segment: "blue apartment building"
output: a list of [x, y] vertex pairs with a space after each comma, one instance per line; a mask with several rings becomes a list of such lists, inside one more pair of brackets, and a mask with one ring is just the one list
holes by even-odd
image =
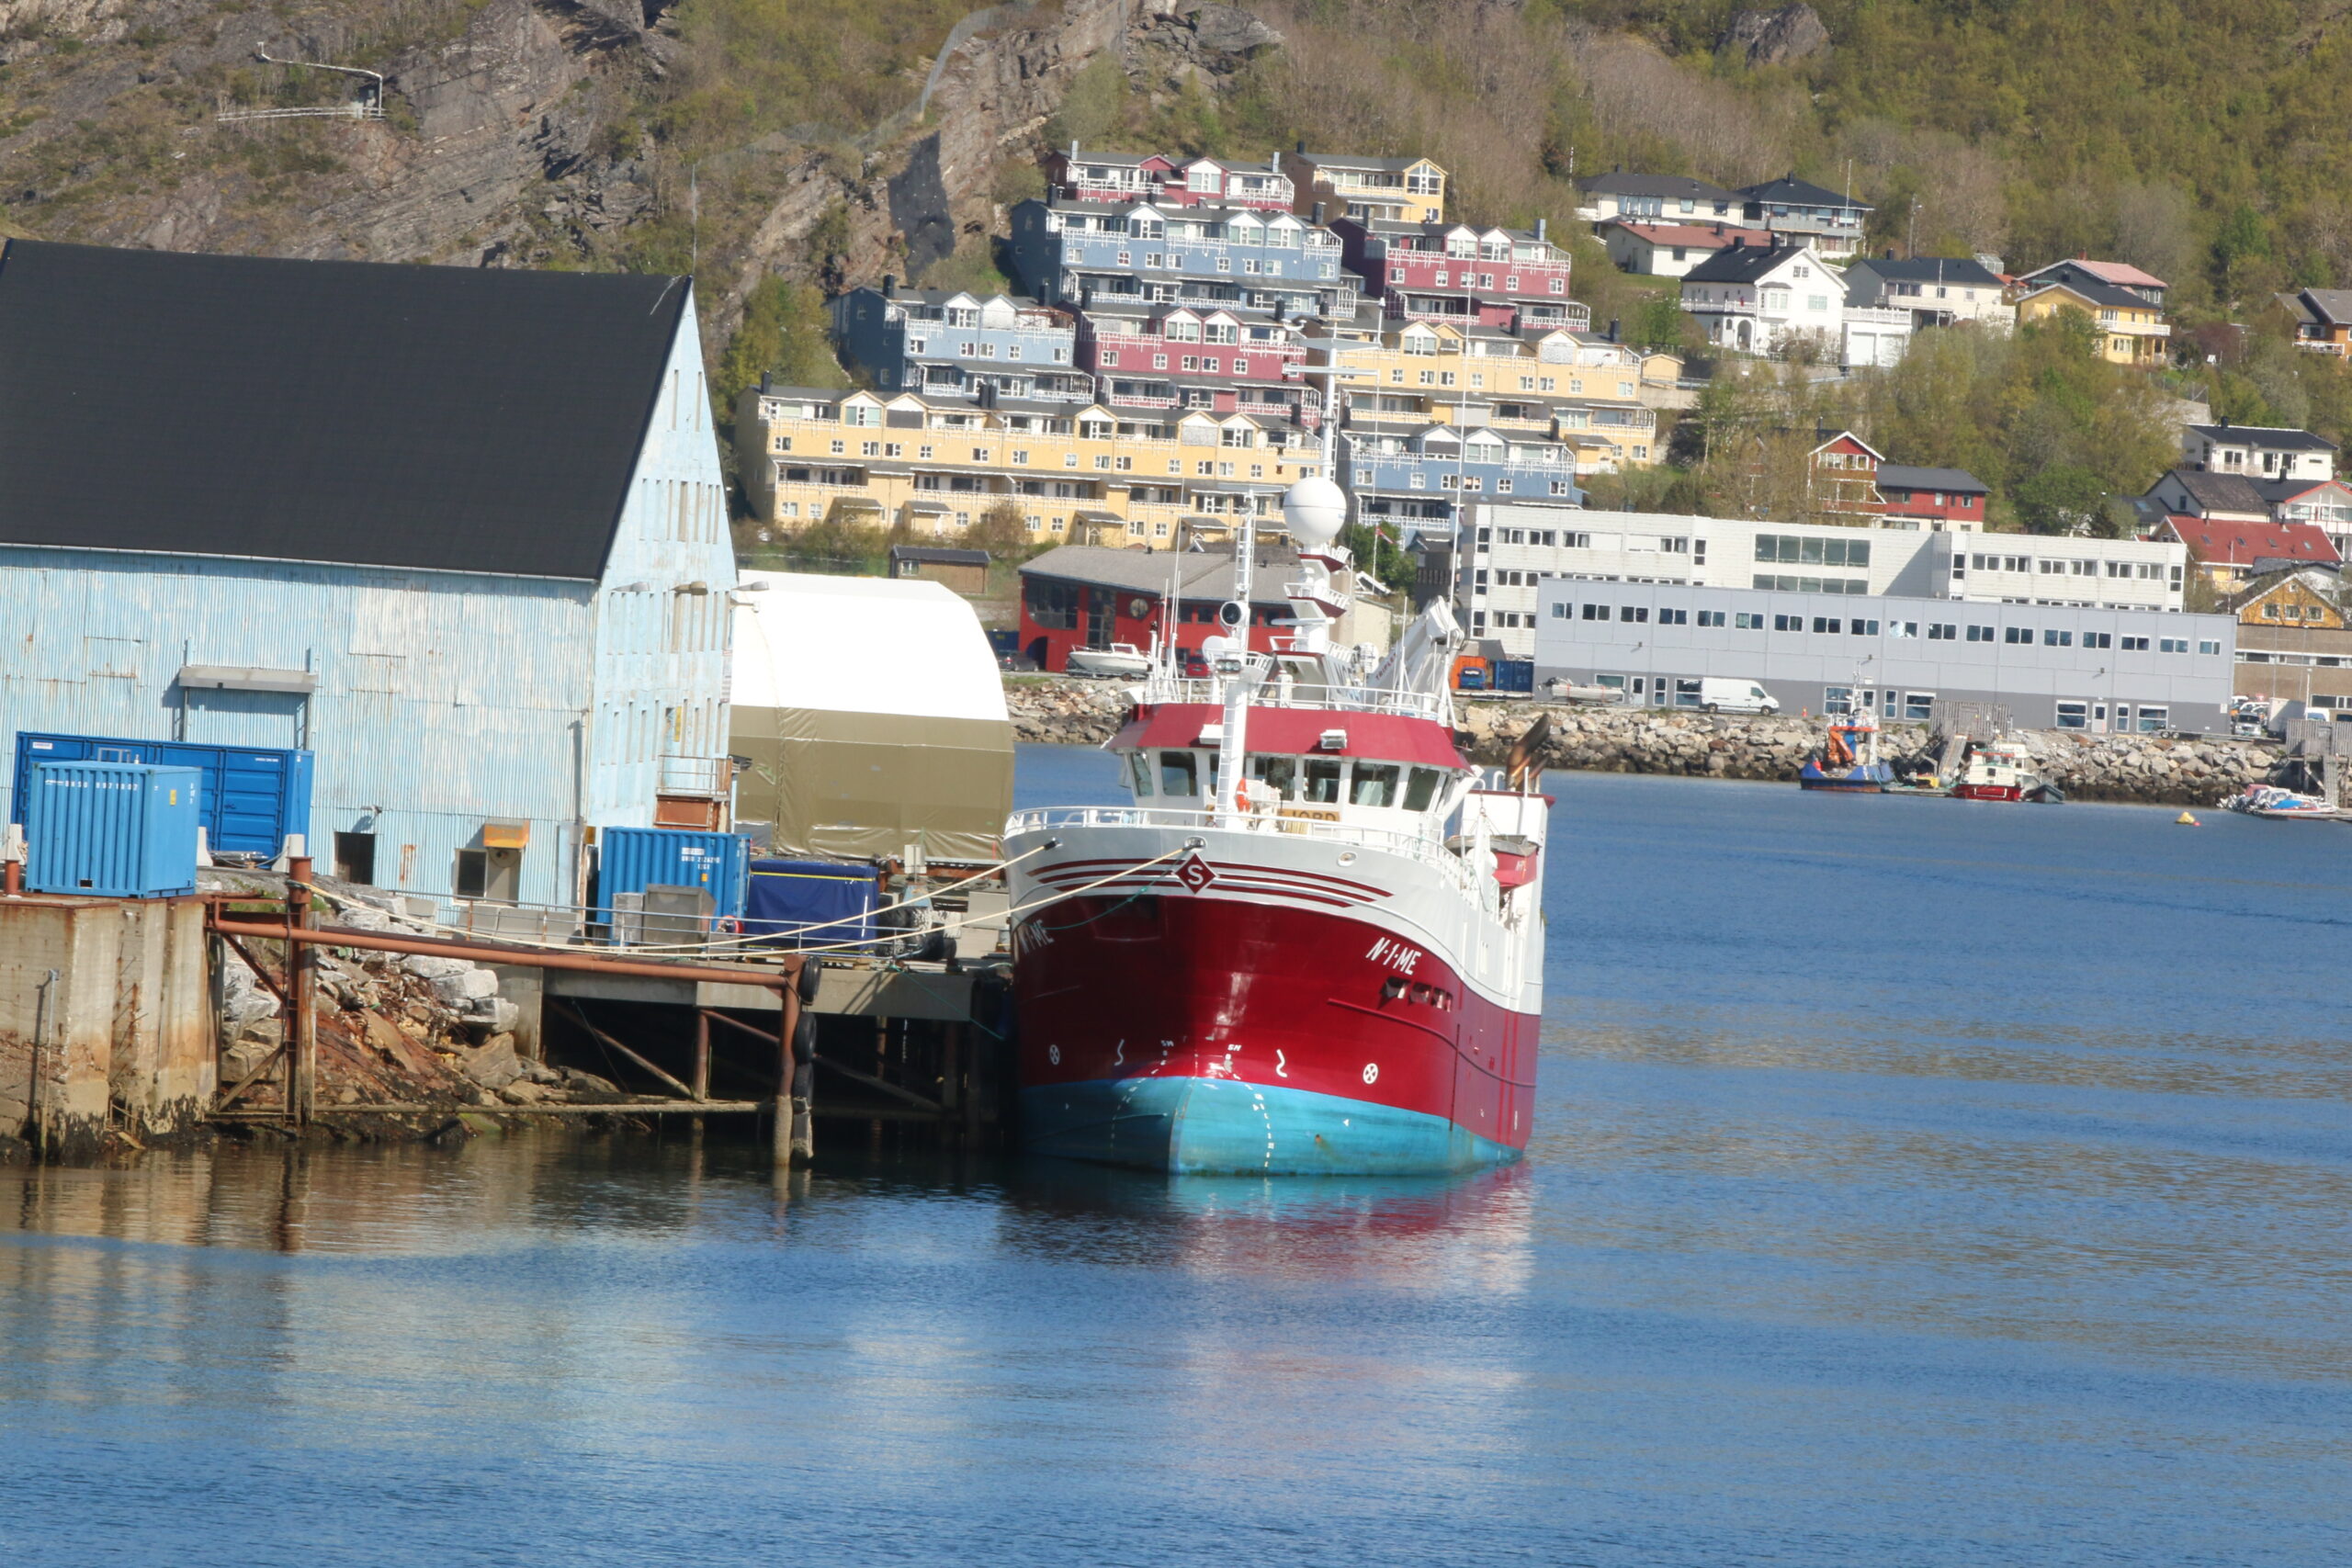
[[1362, 279], [1343, 267], [1340, 241], [1330, 230], [1292, 214], [1239, 208], [1130, 206], [1031, 199], [1016, 206], [1012, 216], [1012, 269], [1020, 287], [1044, 303], [1083, 310], [1098, 300], [1106, 304], [1159, 303], [1227, 309], [1288, 318], [1352, 319], [1363, 294]]
[[1495, 500], [1576, 508], [1584, 503], [1571, 448], [1548, 438], [1520, 438], [1488, 428], [1434, 423], [1414, 427], [1365, 423], [1341, 433], [1341, 482], [1355, 494], [1363, 517], [1388, 519], [1408, 533], [1429, 524], [1450, 529], [1464, 506]]
[[913, 391], [926, 396], [1086, 403], [1095, 397], [1093, 377], [1077, 367], [1077, 330], [1072, 314], [1026, 299], [949, 290], [900, 289], [888, 276], [879, 286], [855, 288], [834, 301], [834, 337], [843, 367], [863, 373], [885, 392]]

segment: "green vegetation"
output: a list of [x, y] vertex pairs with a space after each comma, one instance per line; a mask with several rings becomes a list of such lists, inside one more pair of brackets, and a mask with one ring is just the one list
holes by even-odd
[[723, 423], [730, 418], [737, 398], [767, 374], [785, 385], [837, 388], [850, 384], [833, 354], [828, 338], [829, 318], [822, 298], [815, 287], [772, 275], [763, 278], [746, 298], [742, 321], [720, 359], [713, 382], [713, 398]]

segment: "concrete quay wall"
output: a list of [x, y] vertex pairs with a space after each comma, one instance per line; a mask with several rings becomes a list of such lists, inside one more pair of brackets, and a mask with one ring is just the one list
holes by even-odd
[[[1679, 774], [1792, 782], [1807, 756], [1823, 742], [1826, 720], [1546, 705], [1529, 702], [1477, 701], [1463, 704], [1459, 719], [1478, 761], [1498, 763], [1540, 712], [1551, 717], [1546, 766], [1586, 771]], [[2275, 744], [2237, 739], [2027, 731], [2020, 738], [2043, 772], [2075, 799], [2205, 807], [2267, 778], [2280, 756]], [[1125, 682], [1060, 678], [1008, 684], [1006, 695], [1019, 741], [1097, 746], [1114, 733], [1125, 705]], [[1926, 726], [1896, 726], [1884, 732], [1882, 750], [1891, 758], [1920, 754], [1934, 743]]]

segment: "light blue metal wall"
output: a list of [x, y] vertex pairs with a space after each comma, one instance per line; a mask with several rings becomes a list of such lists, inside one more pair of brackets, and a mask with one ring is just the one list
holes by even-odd
[[[6, 607], [6, 657], [0, 660], [0, 743], [12, 752], [17, 729], [170, 739], [179, 707], [175, 675], [186, 662], [313, 671], [307, 742], [318, 754], [309, 838], [323, 864], [335, 829], [376, 831], [379, 884], [446, 894], [458, 849], [477, 842], [485, 817], [526, 818], [548, 842], [574, 814], [573, 732], [589, 704], [594, 628], [591, 583], [288, 563], [0, 547], [0, 600]], [[303, 745], [299, 699], [266, 694], [191, 694], [186, 736], [191, 741], [277, 746]], [[553, 858], [525, 855], [526, 898], [555, 892]]]
[[[326, 870], [335, 831], [374, 831], [379, 886], [447, 897], [458, 850], [479, 846], [487, 818], [529, 822], [519, 894], [526, 902], [571, 903], [578, 894], [580, 825], [650, 826], [662, 754], [724, 752], [727, 609], [735, 568], [691, 301], [673, 353], [603, 582], [0, 546], [0, 756], [12, 755], [18, 729], [169, 739], [181, 705], [175, 674], [187, 663], [311, 670], [318, 684], [309, 700], [269, 694], [189, 693], [186, 737], [194, 741], [312, 748], [318, 754], [309, 846]], [[682, 608], [688, 600], [707, 607], [699, 621]]]

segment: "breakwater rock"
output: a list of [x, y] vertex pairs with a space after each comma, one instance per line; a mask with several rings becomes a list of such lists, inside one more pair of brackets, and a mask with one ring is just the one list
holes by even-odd
[[[1474, 759], [1498, 764], [1541, 713], [1551, 718], [1545, 766], [1600, 772], [1669, 773], [1790, 782], [1825, 737], [1826, 720], [1818, 717], [1719, 716], [1668, 711], [1480, 701], [1463, 704], [1459, 719]], [[2207, 807], [2268, 777], [2280, 754], [2273, 743], [2239, 739], [2030, 731], [2019, 737], [2041, 770], [2075, 799]], [[1097, 746], [1115, 732], [1131, 687], [1122, 681], [1055, 679], [1008, 683], [1007, 697], [1018, 740]], [[1883, 750], [1891, 759], [1926, 754], [1940, 744], [1927, 726], [1893, 726], [1883, 735]]]

